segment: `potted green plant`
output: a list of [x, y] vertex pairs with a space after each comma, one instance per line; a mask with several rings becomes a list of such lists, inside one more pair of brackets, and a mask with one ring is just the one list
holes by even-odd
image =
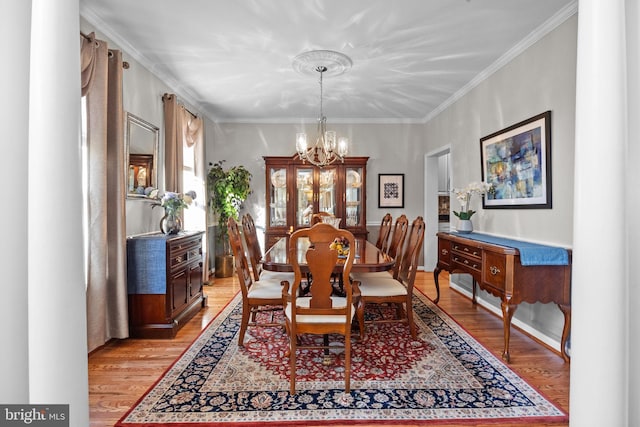
[[223, 253], [217, 253], [215, 257], [215, 277], [230, 277], [233, 273], [233, 256], [230, 249], [227, 227], [227, 221], [231, 217], [238, 221], [241, 206], [251, 192], [250, 185], [252, 174], [243, 166], [235, 166], [226, 170], [222, 167], [225, 160], [221, 160], [211, 165], [207, 175], [207, 187], [209, 195], [209, 205], [218, 221], [217, 238]]

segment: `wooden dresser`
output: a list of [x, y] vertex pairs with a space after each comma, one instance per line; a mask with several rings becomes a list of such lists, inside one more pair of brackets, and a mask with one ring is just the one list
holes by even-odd
[[473, 277], [473, 303], [476, 304], [476, 285], [493, 295], [501, 299], [504, 329], [504, 345], [503, 358], [508, 362], [510, 358], [509, 351], [510, 326], [513, 314], [521, 302], [534, 303], [556, 303], [564, 315], [564, 325], [561, 341], [561, 353], [565, 361], [569, 360], [566, 345], [570, 330], [571, 318], [571, 251], [567, 249], [568, 259], [567, 265], [523, 265], [517, 248], [464, 237], [463, 233], [437, 233], [438, 241], [438, 262], [434, 272], [437, 293], [436, 304], [439, 298], [439, 289], [438, 276], [443, 269], [451, 273], [467, 273]]
[[202, 232], [182, 232], [176, 235], [166, 235], [158, 233], [127, 237], [127, 261], [128, 305], [130, 336], [137, 338], [173, 338], [179, 329], [207, 303], [203, 291]]

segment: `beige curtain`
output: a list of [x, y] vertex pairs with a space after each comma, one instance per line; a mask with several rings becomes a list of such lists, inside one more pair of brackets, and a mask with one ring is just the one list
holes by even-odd
[[[189, 184], [189, 188], [183, 188], [183, 191], [195, 190], [198, 196], [195, 203], [189, 210], [197, 210], [197, 224], [192, 224], [203, 230], [207, 231], [206, 222], [206, 186], [204, 144], [204, 123], [203, 119], [194, 115], [185, 106], [180, 106], [180, 112], [182, 116], [183, 144], [188, 147], [193, 147], [194, 153], [194, 174], [197, 182], [199, 183], [197, 187], [192, 183]], [[208, 282], [208, 273], [209, 269], [207, 240], [206, 233], [203, 239], [203, 279], [205, 283]]]
[[182, 176], [183, 154], [182, 148], [184, 131], [183, 130], [183, 114], [180, 113], [181, 108], [178, 104], [176, 95], [170, 94], [164, 94], [163, 98], [164, 108], [165, 132], [165, 191], [182, 192]]
[[[202, 220], [200, 226], [206, 231], [206, 211], [204, 153], [204, 121], [190, 112], [184, 105], [179, 104], [176, 95], [165, 93], [162, 99], [164, 104], [165, 134], [165, 187], [167, 191], [183, 192], [194, 189], [197, 193], [196, 206], [189, 209], [200, 209]], [[184, 188], [183, 175], [183, 146], [194, 147], [195, 159], [194, 174], [203, 184], [198, 188], [192, 188], [193, 183], [189, 183], [189, 188]], [[204, 280], [208, 282], [208, 274], [207, 237], [203, 238]]]
[[88, 197], [87, 208], [88, 228], [87, 338], [89, 351], [102, 345], [112, 338], [127, 338], [128, 332], [126, 274], [125, 194], [124, 179], [122, 84], [122, 57], [120, 51], [109, 51], [106, 42], [96, 39], [93, 33], [81, 39], [82, 94], [86, 95], [87, 115]]

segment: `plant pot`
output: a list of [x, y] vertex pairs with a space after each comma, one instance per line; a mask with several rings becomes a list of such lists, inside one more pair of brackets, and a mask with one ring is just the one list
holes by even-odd
[[215, 255], [215, 277], [221, 278], [230, 277], [233, 275], [234, 267], [234, 259], [233, 255]]
[[471, 233], [473, 230], [473, 225], [472, 221], [469, 219], [467, 220], [459, 220], [458, 223], [457, 232], [460, 233]]

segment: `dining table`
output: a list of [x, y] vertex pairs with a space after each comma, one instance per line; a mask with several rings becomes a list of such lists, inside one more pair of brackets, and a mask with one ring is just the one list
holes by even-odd
[[[372, 243], [362, 238], [355, 238], [355, 248], [350, 248], [350, 250], [355, 250], [355, 256], [351, 271], [354, 272], [374, 272], [391, 270], [394, 264], [394, 259], [382, 251]], [[265, 253], [262, 259], [262, 263], [263, 269], [272, 271], [283, 272], [293, 272], [293, 266], [289, 259], [289, 235], [281, 238], [270, 248]], [[306, 265], [305, 255], [310, 243], [308, 239], [299, 239], [296, 252], [301, 269], [304, 273]], [[339, 272], [341, 268], [340, 263], [345, 261], [339, 257], [336, 266], [336, 272]]]

